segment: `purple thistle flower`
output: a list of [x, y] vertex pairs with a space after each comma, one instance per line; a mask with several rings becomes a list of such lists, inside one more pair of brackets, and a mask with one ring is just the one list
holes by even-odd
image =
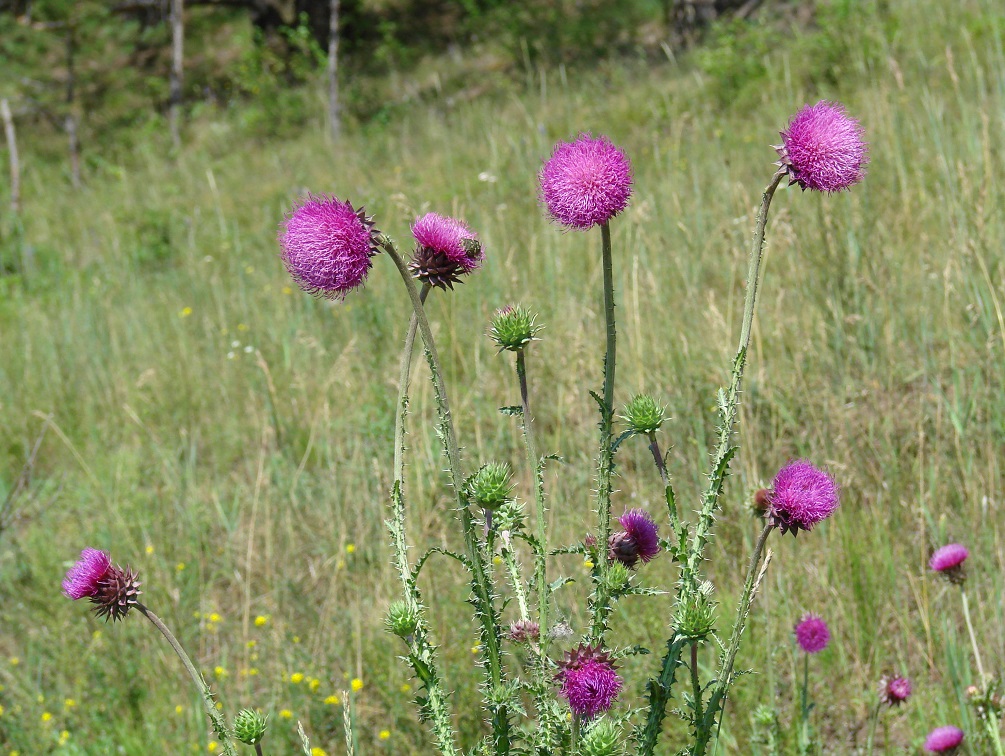
[[945, 577], [951, 582], [958, 584], [964, 583], [965, 577], [965, 572], [963, 564], [970, 554], [963, 545], [954, 543], [942, 547], [935, 551], [931, 557], [929, 563], [930, 569], [939, 573]]
[[793, 117], [784, 131], [780, 132], [784, 144], [775, 148], [780, 156], [779, 166], [789, 174], [790, 184], [797, 183], [803, 188], [826, 192], [834, 192], [849, 188], [864, 177], [864, 167], [868, 162], [868, 148], [862, 138], [864, 130], [857, 120], [847, 115], [843, 104], [821, 101], [812, 106], [805, 106]]
[[98, 591], [99, 584], [111, 566], [110, 556], [106, 552], [92, 548], [85, 548], [81, 553], [80, 558], [68, 572], [62, 583], [62, 591], [64, 595], [73, 600], [94, 596]]
[[953, 726], [943, 726], [935, 729], [929, 734], [925, 741], [924, 746], [925, 750], [932, 753], [950, 754], [955, 753], [961, 744], [965, 737], [963, 731], [957, 727]]
[[908, 678], [899, 676], [895, 676], [891, 678], [883, 678], [881, 681], [881, 691], [880, 695], [881, 701], [891, 707], [893, 707], [905, 702], [912, 695], [912, 684]]
[[483, 257], [481, 245], [477, 237], [463, 221], [433, 213], [427, 213], [412, 224], [412, 234], [418, 244], [408, 266], [415, 277], [424, 282], [444, 288], [451, 287], [460, 281], [460, 275], [471, 272], [479, 266]]
[[538, 640], [540, 636], [540, 627], [539, 623], [529, 620], [518, 620], [511, 623], [509, 634], [510, 640], [519, 643], [529, 642]]
[[624, 152], [604, 137], [594, 138], [589, 134], [580, 134], [576, 141], [559, 143], [539, 174], [540, 196], [553, 219], [570, 228], [584, 230], [605, 223], [627, 208], [632, 189], [632, 166]]
[[623, 682], [606, 652], [588, 645], [581, 645], [566, 654], [565, 659], [559, 663], [559, 671], [555, 677], [562, 683], [560, 692], [569, 702], [572, 712], [579, 717], [588, 719], [609, 710], [623, 687]]
[[312, 294], [330, 299], [343, 299], [347, 293], [363, 284], [372, 264], [371, 259], [379, 250], [372, 218], [367, 217], [363, 209], [355, 210], [350, 202], [342, 202], [333, 197], [308, 195], [293, 210], [281, 224], [280, 242], [282, 247], [281, 257], [288, 272], [302, 289]]
[[829, 642], [830, 638], [829, 630], [824, 620], [818, 616], [808, 613], [794, 628], [796, 640], [803, 651], [809, 654], [815, 654], [825, 649]]
[[657, 525], [648, 513], [640, 508], [627, 511], [618, 519], [625, 531], [610, 535], [608, 557], [610, 561], [618, 561], [630, 568], [634, 567], [640, 559], [644, 564], [656, 556], [660, 550]]
[[96, 606], [95, 613], [100, 617], [115, 620], [122, 619], [138, 601], [140, 583], [135, 572], [128, 568], [124, 569], [112, 564], [109, 556], [106, 552], [91, 548], [85, 548], [81, 553], [80, 558], [68, 572], [62, 584], [62, 592], [69, 598], [76, 600], [87, 597]]
[[800, 529], [808, 531], [815, 525], [833, 514], [839, 504], [838, 487], [831, 477], [805, 460], [796, 460], [788, 463], [779, 470], [774, 479], [768, 497], [768, 515], [773, 523], [784, 533], [790, 530], [795, 537]]

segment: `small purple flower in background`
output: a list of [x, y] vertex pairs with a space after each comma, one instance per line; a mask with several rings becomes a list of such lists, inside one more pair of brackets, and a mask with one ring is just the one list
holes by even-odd
[[641, 558], [642, 563], [647, 563], [659, 553], [658, 527], [649, 514], [642, 509], [634, 509], [626, 512], [619, 518], [619, 522], [625, 530], [611, 535], [609, 541], [609, 561], [618, 561], [629, 568], [634, 567]]
[[957, 727], [953, 726], [943, 726], [935, 729], [930, 733], [926, 739], [924, 746], [925, 750], [932, 753], [951, 754], [956, 752], [964, 740], [964, 732]]
[[307, 195], [283, 222], [279, 239], [282, 247], [281, 257], [287, 270], [301, 288], [309, 293], [331, 299], [343, 299], [347, 293], [363, 284], [372, 264], [371, 257], [379, 252], [377, 241], [378, 232], [374, 229], [372, 218], [367, 217], [363, 209], [355, 210], [349, 201], [342, 202], [333, 197]]
[[141, 593], [136, 573], [128, 568], [124, 569], [112, 564], [109, 556], [106, 552], [91, 548], [85, 548], [81, 553], [80, 558], [68, 572], [62, 584], [62, 592], [69, 598], [76, 600], [87, 597], [96, 606], [95, 613], [101, 618], [116, 620], [122, 619], [137, 602], [137, 598]]
[[826, 192], [835, 192], [848, 188], [862, 179], [868, 159], [867, 145], [863, 140], [863, 129], [859, 122], [847, 115], [843, 104], [821, 101], [812, 106], [805, 106], [793, 117], [785, 130], [781, 132], [783, 143], [775, 148], [780, 156], [779, 166], [788, 174], [791, 184], [798, 183], [802, 188]]
[[561, 685], [560, 693], [568, 700], [572, 711], [576, 716], [588, 719], [609, 710], [623, 687], [623, 683], [607, 653], [601, 650], [599, 646], [581, 645], [566, 654], [565, 659], [558, 663], [559, 671], [556, 676]]
[[912, 685], [908, 678], [899, 676], [895, 676], [891, 678], [883, 678], [881, 681], [881, 689], [880, 696], [881, 700], [889, 706], [893, 707], [905, 702], [910, 696], [912, 692]]
[[553, 219], [570, 228], [584, 230], [605, 223], [627, 208], [632, 189], [632, 166], [625, 153], [604, 137], [594, 138], [589, 134], [581, 134], [573, 143], [558, 143], [539, 175], [540, 197]]
[[779, 470], [774, 479], [767, 498], [769, 506], [768, 515], [774, 525], [780, 528], [782, 533], [790, 531], [795, 537], [800, 529], [808, 531], [815, 525], [833, 514], [840, 502], [836, 483], [828, 474], [818, 469], [807, 460], [796, 460], [788, 463]]
[[824, 620], [818, 616], [808, 613], [794, 628], [796, 640], [801, 649], [808, 654], [815, 654], [825, 649], [830, 639], [830, 633]]
[[539, 623], [529, 620], [519, 620], [511, 623], [509, 634], [510, 640], [519, 643], [537, 641], [540, 636], [540, 628]]
[[930, 569], [939, 573], [953, 583], [960, 584], [965, 581], [965, 570], [963, 565], [969, 555], [968, 551], [962, 544], [948, 544], [935, 551], [931, 557], [929, 563]]
[[471, 272], [479, 266], [483, 257], [481, 245], [477, 237], [463, 221], [433, 213], [427, 213], [412, 224], [412, 233], [417, 243], [417, 247], [408, 265], [414, 276], [425, 283], [443, 288], [452, 288], [454, 284], [460, 282], [460, 275]]

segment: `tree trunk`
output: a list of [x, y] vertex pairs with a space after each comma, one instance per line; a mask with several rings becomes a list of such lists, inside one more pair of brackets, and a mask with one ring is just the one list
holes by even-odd
[[328, 53], [328, 85], [329, 93], [328, 112], [331, 137], [334, 142], [338, 142], [341, 131], [338, 80], [338, 45], [339, 23], [340, 0], [330, 0], [329, 42]]
[[171, 0], [170, 20], [172, 31], [172, 64], [169, 85], [169, 119], [172, 141], [175, 147], [180, 147], [180, 140], [179, 125], [182, 96], [183, 70], [183, 47], [184, 37], [183, 14], [183, 0]]
[[14, 123], [7, 99], [0, 99], [0, 118], [2, 118], [9, 155], [11, 182], [11, 189], [10, 206], [16, 216], [20, 210], [20, 171]]

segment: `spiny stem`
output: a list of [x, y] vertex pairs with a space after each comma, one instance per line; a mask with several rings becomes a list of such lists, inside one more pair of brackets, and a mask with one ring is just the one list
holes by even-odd
[[[609, 223], [601, 224], [606, 334], [606, 349], [604, 363], [604, 379], [603, 404], [601, 408], [600, 441], [598, 468], [598, 534], [600, 550], [605, 551], [611, 535], [610, 517], [613, 467], [613, 421], [617, 339], [616, 332], [612, 248]], [[594, 643], [603, 643], [611, 602], [606, 580], [609, 565], [607, 558], [601, 558], [593, 597], [590, 603], [592, 614], [590, 640]]]
[[158, 629], [172, 647], [198, 689], [208, 716], [216, 734], [220, 739], [224, 754], [228, 756], [236, 756], [236, 752], [231, 742], [229, 730], [223, 717], [213, 703], [214, 695], [202, 675], [198, 670], [178, 640], [160, 618], [141, 603], [136, 603], [135, 607]]
[[[403, 596], [407, 606], [416, 618], [416, 628], [406, 641], [409, 647], [409, 659], [417, 676], [426, 688], [428, 706], [424, 708], [440, 753], [451, 756], [457, 753], [453, 740], [454, 736], [448, 697], [442, 687], [436, 665], [435, 650], [428, 640], [428, 630], [407, 555], [405, 498], [404, 493], [404, 468], [405, 422], [408, 405], [408, 392], [414, 344], [419, 318], [412, 312], [401, 359], [395, 421], [393, 481], [391, 496], [392, 518], [388, 525], [391, 536], [395, 562], [402, 582]], [[419, 300], [422, 305], [432, 288], [426, 283], [419, 293]]]
[[717, 448], [714, 456], [709, 485], [703, 497], [702, 506], [692, 539], [692, 545], [681, 573], [682, 591], [690, 593], [697, 589], [699, 571], [705, 546], [709, 538], [729, 460], [733, 452], [731, 444], [746, 357], [751, 335], [768, 212], [773, 195], [784, 174], [780, 169], [764, 191], [757, 216], [747, 275], [744, 311], [738, 348], [734, 360], [731, 381], [724, 405], [720, 409], [722, 415]]
[[770, 523], [766, 523], [755, 544], [747, 572], [732, 631], [715, 684], [702, 721], [697, 728], [696, 744], [692, 756], [701, 756], [705, 751], [718, 715], [724, 707], [727, 693], [732, 681], [732, 672], [753, 596], [765, 544], [774, 526]]
[[693, 699], [694, 721], [699, 723], [702, 719], [702, 694], [700, 680], [698, 670], [698, 641], [691, 641], [691, 647], [690, 651], [691, 661], [690, 665]]
[[[497, 690], [503, 680], [497, 615], [492, 599], [492, 590], [484, 563], [484, 555], [480, 545], [473, 517], [464, 493], [460, 467], [460, 456], [441, 367], [432, 332], [416, 287], [406, 265], [390, 239], [385, 238], [383, 247], [397, 268], [410, 298], [428, 358], [449, 470], [462, 526], [467, 553], [471, 566], [477, 613], [482, 624], [482, 638], [488, 681], [493, 690]], [[508, 714], [506, 705], [492, 706], [494, 735], [499, 753], [508, 753]]]
[[538, 596], [538, 622], [540, 628], [542, 647], [546, 644], [548, 625], [549, 603], [546, 562], [547, 545], [546, 534], [546, 509], [542, 463], [537, 449], [533, 425], [533, 417], [530, 410], [526, 363], [526, 347], [516, 352], [516, 368], [520, 389], [522, 408], [521, 419], [528, 460], [534, 480], [536, 515], [536, 535], [537, 545], [534, 556], [535, 564], [535, 580]]
[[669, 485], [669, 480], [666, 465], [659, 446], [658, 440], [655, 433], [650, 433], [649, 436], [650, 443], [649, 447], [654, 459], [655, 465], [663, 483], [664, 489]]

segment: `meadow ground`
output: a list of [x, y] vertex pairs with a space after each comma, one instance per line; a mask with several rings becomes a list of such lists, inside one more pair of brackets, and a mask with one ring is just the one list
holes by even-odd
[[[603, 318], [598, 237], [558, 231], [537, 206], [536, 172], [556, 141], [586, 130], [609, 135], [634, 161], [637, 182], [630, 209], [613, 223], [620, 330], [619, 400], [643, 388], [666, 400], [673, 417], [662, 434], [679, 499], [694, 509], [714, 437], [716, 388], [725, 384], [737, 335], [754, 207], [772, 173], [778, 132], [798, 107], [821, 98], [841, 100], [865, 126], [872, 159], [866, 180], [850, 192], [825, 197], [791, 188], [775, 196], [735, 460], [707, 569], [718, 587], [724, 629], [758, 526], [746, 504], [786, 459], [804, 455], [829, 468], [843, 488], [838, 515], [808, 535], [771, 539], [772, 558], [738, 663], [755, 671], [735, 688], [721, 734], [719, 753], [752, 753], [753, 709], [773, 705], [791, 743], [801, 663], [790, 629], [806, 611], [824, 616], [834, 638], [810, 666], [813, 720], [822, 753], [854, 753], [884, 673], [909, 674], [916, 693], [880, 729], [881, 753], [917, 753], [926, 732], [947, 722], [965, 727], [970, 754], [984, 754], [964, 691], [976, 676], [955, 590], [926, 573], [931, 548], [955, 540], [971, 548], [968, 589], [985, 664], [1001, 678], [1005, 661], [1005, 482], [1002, 455], [1005, 427], [1005, 150], [1005, 21], [994, 1], [901, 0], [807, 39], [774, 40], [762, 51], [718, 52], [680, 63], [606, 65], [588, 74], [528, 69], [526, 86], [465, 101], [431, 97], [328, 145], [319, 121], [289, 139], [255, 140], [232, 114], [198, 116], [176, 157], [154, 136], [115, 161], [96, 162], [84, 190], [72, 193], [63, 166], [28, 165], [22, 220], [5, 217], [0, 304], [0, 484], [10, 488], [47, 416], [52, 422], [38, 456], [30, 505], [0, 537], [0, 753], [205, 753], [213, 738], [173, 653], [139, 616], [107, 626], [58, 593], [62, 574], [84, 546], [103, 548], [140, 571], [146, 603], [177, 631], [231, 711], [254, 705], [270, 714], [270, 752], [293, 753], [297, 719], [327, 753], [342, 753], [342, 691], [350, 689], [362, 753], [424, 753], [399, 642], [383, 630], [383, 611], [397, 590], [385, 534], [398, 354], [409, 310], [391, 263], [379, 257], [365, 289], [336, 305], [296, 291], [278, 260], [277, 225], [295, 199], [309, 189], [363, 202], [387, 234], [404, 241], [410, 220], [427, 209], [464, 217], [485, 241], [485, 267], [455, 292], [430, 299], [467, 465], [504, 458], [521, 471], [521, 496], [530, 496], [517, 426], [496, 409], [519, 399], [509, 357], [497, 356], [485, 333], [493, 309], [517, 301], [537, 311], [546, 327], [529, 355], [531, 388], [543, 450], [564, 457], [546, 478], [556, 544], [583, 538], [594, 474], [596, 415], [588, 391], [600, 387]], [[414, 378], [408, 476], [413, 544], [459, 544], [434, 433], [428, 372], [420, 365]], [[446, 561], [422, 582], [467, 745], [479, 733], [473, 627], [461, 576]], [[666, 636], [671, 596], [620, 603], [612, 640], [658, 650]], [[646, 448], [639, 443], [621, 451], [614, 507], [661, 508], [661, 490]], [[552, 571], [581, 579], [560, 595], [561, 613], [582, 628], [587, 574], [580, 557], [570, 556]], [[637, 696], [659, 656], [626, 660], [627, 697]], [[645, 583], [672, 587], [676, 568], [665, 558], [646, 567]], [[730, 85], [722, 72], [743, 63], [746, 77]]]

